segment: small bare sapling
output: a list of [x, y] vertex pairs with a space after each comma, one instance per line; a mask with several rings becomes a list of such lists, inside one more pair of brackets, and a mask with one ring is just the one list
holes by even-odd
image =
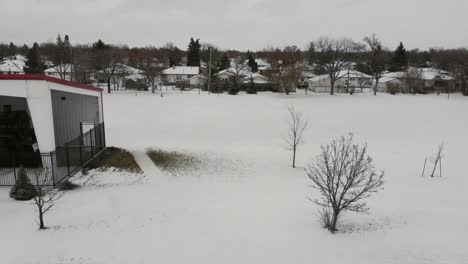
[[296, 160], [296, 153], [298, 148], [303, 142], [303, 133], [307, 127], [308, 123], [303, 117], [303, 113], [296, 111], [294, 107], [289, 107], [288, 110], [289, 114], [288, 127], [288, 132], [285, 138], [286, 143], [289, 150], [291, 150], [293, 155], [292, 160], [292, 167], [295, 168]]

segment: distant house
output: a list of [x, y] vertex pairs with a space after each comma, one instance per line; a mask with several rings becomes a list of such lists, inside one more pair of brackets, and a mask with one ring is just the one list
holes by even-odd
[[[369, 91], [372, 86], [373, 77], [364, 73], [358, 71], [352, 70], [343, 70], [338, 73], [338, 78], [334, 84], [334, 88], [335, 92], [339, 93], [343, 93], [348, 92], [350, 88], [360, 92]], [[321, 93], [326, 93], [331, 91], [330, 83], [330, 78], [328, 74], [313, 77], [308, 80], [308, 89], [314, 92]]]
[[203, 88], [207, 82], [207, 78], [204, 76], [200, 75], [196, 75], [188, 79], [188, 81], [190, 85], [191, 88]]
[[[118, 90], [122, 88], [129, 89], [141, 89], [145, 78], [142, 70], [123, 64], [117, 64], [115, 67], [113, 76], [111, 78], [111, 85], [113, 89]], [[100, 86], [107, 84], [107, 77], [104, 71], [102, 70], [96, 73], [96, 80]], [[105, 70], [108, 72], [111, 70], [110, 68]]]
[[232, 67], [221, 71], [216, 74], [214, 76], [220, 80], [226, 80], [232, 78], [230, 77], [235, 77], [237, 76], [241, 78], [241, 79], [245, 77], [249, 76], [253, 73], [250, 71], [250, 67], [245, 66], [245, 67], [240, 68], [236, 68]]
[[260, 74], [256, 73], [251, 73], [251, 74], [247, 76], [242, 79], [243, 85], [244, 87], [248, 88], [248, 85], [249, 87], [251, 81], [253, 81], [255, 85], [255, 89], [258, 91], [272, 91], [273, 89], [273, 81], [269, 78]]
[[161, 81], [166, 85], [176, 85], [177, 82], [189, 82], [189, 79], [195, 76], [200, 74], [200, 69], [199, 67], [189, 66], [174, 66], [169, 68], [162, 71], [161, 74]]
[[71, 64], [63, 64], [53, 67], [49, 68], [44, 71], [45, 74], [49, 76], [69, 81], [74, 81], [74, 76], [73, 65]]
[[25, 61], [21, 59], [6, 59], [0, 61], [0, 74], [24, 74], [24, 73], [23, 69], [25, 65]]
[[[392, 86], [397, 87], [401, 87], [402, 83], [399, 79], [391, 77], [385, 77], [385, 76], [380, 78], [378, 83], [377, 86], [377, 91], [380, 92], [384, 92], [384, 93], [388, 92], [390, 87]], [[374, 79], [373, 82], [372, 86], [373, 88], [376, 82]]]
[[145, 90], [148, 88], [146, 84], [146, 80], [145, 76], [139, 73], [132, 73], [134, 74], [127, 75], [123, 77], [124, 86], [126, 89]]
[[271, 64], [266, 61], [266, 60], [259, 58], [255, 59], [255, 60], [258, 66], [258, 73], [263, 75], [267, 73], [271, 70]]
[[384, 74], [383, 77], [397, 79], [401, 81], [403, 86], [407, 86], [407, 82], [406, 84], [405, 81], [408, 77], [408, 71], [417, 76], [414, 77], [420, 78], [423, 87], [416, 87], [424, 90], [425, 92], [440, 91], [454, 90], [456, 85], [456, 81], [449, 72], [440, 69], [432, 68], [421, 68], [411, 67], [405, 72], [389, 72]]

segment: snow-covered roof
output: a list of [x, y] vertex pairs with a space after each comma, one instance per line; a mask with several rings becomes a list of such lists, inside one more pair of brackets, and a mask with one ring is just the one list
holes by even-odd
[[207, 79], [207, 77], [200, 75], [196, 75], [190, 78], [189, 79], [189, 80], [202, 79]]
[[125, 76], [125, 79], [136, 81], [142, 80], [145, 79], [145, 76], [139, 73], [135, 73], [133, 74], [132, 74]]
[[[415, 67], [408, 69], [411, 70], [415, 70], [420, 71], [422, 80], [430, 81], [431, 80], [444, 80], [449, 81], [454, 79], [453, 77], [449, 76], [450, 73], [446, 71], [434, 68], [413, 68]], [[406, 72], [388, 72], [383, 75], [384, 77], [401, 79], [405, 77]]]
[[[343, 78], [348, 78], [348, 74], [349, 74], [349, 78], [368, 78], [370, 79], [374, 77], [358, 71], [352, 70], [343, 70], [338, 73], [338, 79]], [[325, 75], [319, 75], [309, 79], [309, 81], [321, 81], [321, 80], [329, 78], [329, 75], [327, 74], [323, 74]]]
[[0, 72], [7, 73], [24, 73], [23, 68], [25, 65], [25, 64], [24, 60], [16, 59], [12, 59], [14, 60], [6, 59], [8, 60], [0, 61]]
[[[117, 64], [116, 64], [114, 72], [116, 74], [130, 75], [135, 74], [143, 74], [144, 71], [130, 66], [125, 64], [119, 64], [121, 63]], [[102, 70], [98, 72], [101, 73], [104, 71]], [[107, 68], [107, 70], [110, 70], [112, 68]]]
[[167, 75], [197, 75], [201, 72], [200, 71], [199, 67], [193, 66], [173, 66], [173, 67], [166, 69], [162, 71], [162, 74]]
[[229, 68], [221, 71], [214, 75], [216, 76], [224, 74], [234, 75], [238, 74], [241, 76], [250, 76], [251, 73], [250, 68], [251, 67], [246, 67], [241, 69]]
[[400, 81], [396, 78], [390, 77], [384, 77], [386, 76], [382, 77], [379, 79], [379, 83], [386, 83], [396, 81]]
[[246, 77], [242, 78], [243, 82], [247, 83], [250, 82], [250, 79], [253, 78], [254, 83], [259, 84], [268, 84], [272, 82], [271, 79], [263, 75], [256, 73], [252, 73]]
[[46, 69], [44, 72], [47, 74], [48, 73], [55, 73], [62, 72], [71, 73], [73, 68], [73, 65], [71, 64], [64, 64], [60, 65]]

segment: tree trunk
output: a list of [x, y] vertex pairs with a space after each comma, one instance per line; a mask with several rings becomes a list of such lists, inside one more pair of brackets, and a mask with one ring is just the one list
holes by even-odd
[[110, 78], [107, 79], [108, 92], [110, 95], [111, 91], [111, 82]]
[[334, 85], [335, 81], [331, 79], [330, 84], [330, 95], [334, 95]]
[[338, 221], [339, 211], [334, 209], [333, 210], [332, 222], [329, 228], [329, 230], [333, 233], [335, 233], [337, 231], [336, 226]]
[[39, 211], [39, 228], [40, 230], [45, 229], [44, 221], [43, 219], [43, 215], [42, 208], [40, 208]]
[[374, 88], [374, 96], [378, 95], [377, 94], [377, 88], [379, 81], [379, 80], [380, 79], [376, 78], [376, 82]]
[[293, 158], [292, 167], [295, 168], [296, 154], [296, 148], [294, 145], [293, 150]]

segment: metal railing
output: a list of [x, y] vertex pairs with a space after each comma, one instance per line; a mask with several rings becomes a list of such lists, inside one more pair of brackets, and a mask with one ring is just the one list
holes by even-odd
[[18, 174], [19, 167], [23, 166], [27, 175], [33, 184], [37, 184], [45, 186], [55, 186], [72, 176], [82, 168], [88, 162], [106, 147], [104, 123], [101, 123], [85, 133], [61, 146], [56, 146], [56, 151], [48, 153], [38, 153], [30, 152], [26, 153], [10, 152], [0, 153], [0, 186], [11, 186], [15, 184]]

